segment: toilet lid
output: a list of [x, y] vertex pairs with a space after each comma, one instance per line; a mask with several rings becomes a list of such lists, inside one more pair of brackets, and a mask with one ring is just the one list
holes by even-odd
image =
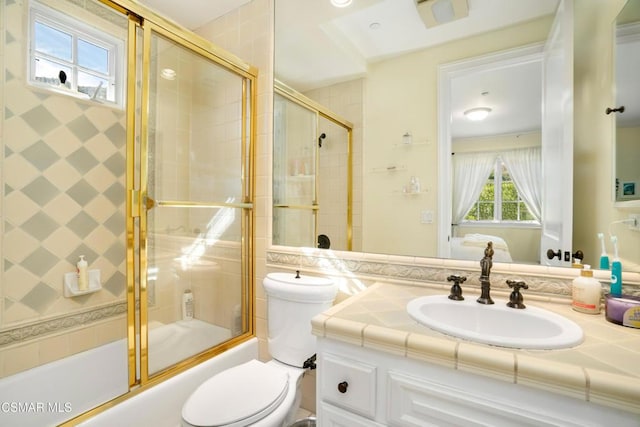
[[253, 360], [246, 363], [224, 371], [214, 376], [199, 386], [187, 400], [182, 409], [182, 419], [193, 426], [244, 426], [263, 418], [277, 408], [287, 395], [289, 376], [287, 372], [272, 365]]

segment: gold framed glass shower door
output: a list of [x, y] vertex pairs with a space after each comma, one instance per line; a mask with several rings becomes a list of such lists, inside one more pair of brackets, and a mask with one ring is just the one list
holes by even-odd
[[253, 76], [222, 63], [213, 54], [148, 22], [144, 23], [143, 51], [141, 160], [140, 273], [140, 380], [143, 384], [148, 377], [188, 361], [240, 336], [252, 333], [250, 320], [251, 234], [252, 187], [249, 180], [252, 122], [250, 113]]

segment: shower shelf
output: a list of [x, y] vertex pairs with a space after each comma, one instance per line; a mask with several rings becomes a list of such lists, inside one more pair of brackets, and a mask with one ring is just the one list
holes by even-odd
[[65, 297], [70, 298], [88, 294], [96, 292], [102, 289], [100, 281], [100, 270], [88, 270], [89, 279], [88, 288], [85, 290], [78, 290], [78, 280], [76, 272], [65, 273], [64, 278], [63, 293]]

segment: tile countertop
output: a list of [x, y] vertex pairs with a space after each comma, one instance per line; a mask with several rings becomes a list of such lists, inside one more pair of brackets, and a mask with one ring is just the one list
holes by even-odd
[[[412, 286], [378, 282], [361, 292], [332, 307], [312, 320], [313, 331], [315, 335], [418, 360], [528, 386], [640, 414], [640, 330], [616, 325], [605, 320], [604, 311], [598, 315], [583, 314], [572, 310], [569, 300], [524, 293], [524, 304], [541, 307], [567, 317], [581, 326], [585, 335], [583, 343], [573, 348], [554, 350], [526, 350], [506, 348], [474, 343], [443, 334], [421, 325], [409, 317], [405, 308], [410, 300], [419, 296], [448, 294], [451, 285], [433, 284]], [[508, 294], [492, 289], [492, 297], [498, 303], [508, 301]], [[465, 298], [475, 298], [479, 295], [476, 289], [463, 288]]]

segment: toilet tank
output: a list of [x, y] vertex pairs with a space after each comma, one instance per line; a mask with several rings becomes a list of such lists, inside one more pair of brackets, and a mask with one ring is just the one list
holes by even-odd
[[269, 352], [274, 359], [292, 366], [302, 367], [305, 361], [316, 353], [316, 338], [311, 332], [311, 318], [331, 307], [337, 293], [337, 285], [331, 280], [326, 278], [279, 272], [268, 274], [263, 282], [267, 297], [268, 335]]

